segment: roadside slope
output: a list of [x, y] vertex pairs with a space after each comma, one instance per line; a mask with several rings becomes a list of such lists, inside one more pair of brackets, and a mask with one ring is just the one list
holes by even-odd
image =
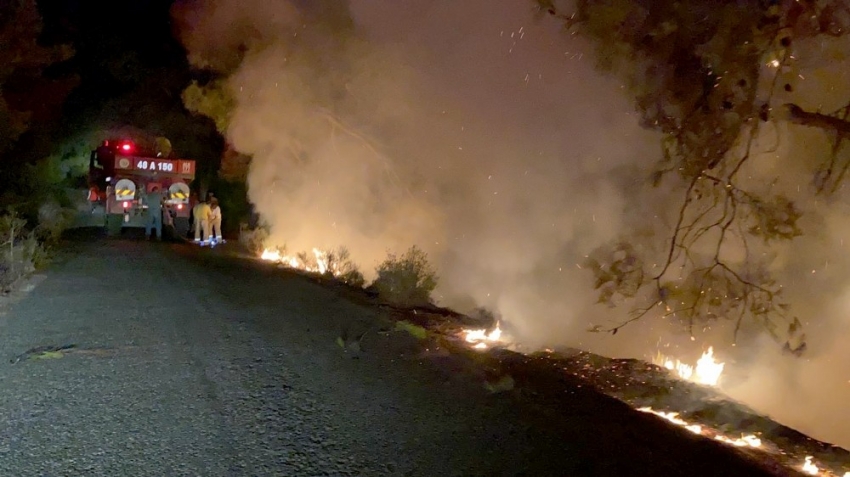
[[[0, 345], [9, 358], [35, 346], [75, 344], [76, 350], [0, 366], [4, 389], [0, 396], [0, 475], [424, 475], [632, 475], [767, 475], [724, 446], [689, 435], [586, 388], [574, 388], [557, 403], [538, 402], [520, 390], [493, 395], [483, 389], [484, 376], [450, 356], [422, 353], [414, 339], [401, 333], [381, 333], [379, 311], [357, 306], [302, 278], [259, 264], [232, 259], [210, 250], [126, 240], [103, 240], [75, 244], [76, 254], [56, 266], [41, 283], [0, 321]], [[334, 341], [345, 330], [354, 335], [367, 330], [360, 354], [343, 352]]]

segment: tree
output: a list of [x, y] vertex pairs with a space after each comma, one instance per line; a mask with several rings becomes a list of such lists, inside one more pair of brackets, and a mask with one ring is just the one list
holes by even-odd
[[[228, 88], [226, 81], [222, 79], [217, 79], [202, 86], [198, 81], [193, 81], [182, 93], [183, 102], [186, 108], [194, 114], [207, 117], [213, 120], [219, 133], [224, 137], [226, 137], [232, 113], [235, 107], [235, 100]], [[250, 161], [250, 156], [240, 153], [229, 143], [225, 143], [225, 148], [218, 173], [219, 177], [227, 181], [246, 182]]]
[[223, 80], [215, 80], [204, 86], [200, 85], [197, 81], [193, 81], [182, 93], [182, 98], [185, 105], [188, 110], [194, 113], [209, 117], [215, 121], [216, 127], [222, 135], [226, 134], [230, 120], [230, 116], [235, 104], [234, 100]]
[[824, 163], [810, 163], [816, 194], [834, 193], [850, 166], [850, 157], [841, 154], [850, 134], [850, 90], [847, 105], [834, 113], [807, 110], [786, 100], [794, 98], [796, 67], [800, 55], [812, 52], [797, 46], [813, 39], [840, 39], [850, 28], [850, 4], [842, 0], [773, 0], [644, 2], [636, 0], [578, 0], [570, 11], [555, 0], [536, 0], [541, 12], [557, 17], [572, 32], [589, 39], [596, 49], [597, 68], [622, 79], [642, 119], [642, 125], [661, 134], [663, 155], [652, 169], [652, 184], [674, 183], [682, 193], [672, 229], [665, 240], [660, 266], [654, 268], [631, 242], [604, 245], [588, 260], [603, 302], [644, 299], [645, 306], [637, 305], [629, 319], [615, 327], [594, 329], [615, 333], [625, 325], [656, 312], [683, 320], [690, 329], [723, 316], [735, 319], [735, 336], [747, 318], [755, 321], [775, 336], [799, 334], [800, 321], [788, 314], [789, 306], [781, 300], [781, 287], [752, 248], [758, 242], [767, 245], [801, 236], [801, 209], [792, 200], [748, 180], [741, 173], [765, 152], [760, 138], [767, 128], [783, 122], [823, 129], [832, 143], [832, 155]]
[[65, 45], [50, 47], [39, 45], [37, 41], [42, 29], [42, 23], [35, 0], [13, 0], [0, 4], [0, 51], [0, 156], [8, 152], [18, 139], [31, 127], [35, 109], [44, 104], [55, 106], [59, 104], [71, 86], [67, 84], [59, 88], [61, 94], [57, 101], [50, 101], [43, 95], [34, 99], [31, 91], [40, 84], [42, 73], [47, 66], [70, 58], [73, 54], [70, 48]]

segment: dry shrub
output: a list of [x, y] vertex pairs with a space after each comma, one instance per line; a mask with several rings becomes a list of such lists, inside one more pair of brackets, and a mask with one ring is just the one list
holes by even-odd
[[406, 306], [420, 306], [429, 304], [431, 300], [431, 294], [436, 287], [438, 276], [428, 261], [427, 254], [414, 245], [398, 258], [395, 254], [390, 253], [387, 259], [376, 268], [377, 276], [372, 285], [381, 297], [391, 303]]
[[[359, 268], [350, 258], [350, 253], [346, 247], [341, 246], [327, 252], [322, 252], [315, 249], [311, 252], [301, 252], [295, 255], [299, 268], [317, 273], [322, 273], [328, 277], [332, 277], [354, 287], [363, 287], [365, 284], [365, 279]], [[285, 256], [285, 248], [279, 251]]]
[[355, 287], [362, 288], [365, 284], [365, 278], [360, 271], [358, 266], [351, 260], [350, 253], [346, 247], [341, 246], [336, 249], [329, 252], [326, 257], [327, 261], [327, 269], [339, 280], [347, 284]]
[[63, 207], [57, 202], [51, 200], [42, 204], [37, 211], [37, 225], [33, 228], [29, 227], [27, 220], [18, 215], [14, 210], [0, 213], [0, 288], [5, 289], [21, 278], [48, 264], [50, 256], [50, 249], [59, 242], [64, 231], [72, 224], [74, 217], [74, 211]]
[[265, 227], [260, 227], [252, 229], [245, 224], [241, 224], [240, 227], [239, 241], [242, 246], [252, 253], [259, 254], [263, 252], [265, 242], [269, 236], [269, 230]]
[[0, 215], [0, 289], [6, 290], [11, 285], [19, 279], [32, 272], [46, 260], [44, 250], [34, 234], [26, 230], [26, 221], [13, 212], [9, 212]]
[[41, 205], [38, 210], [38, 225], [35, 230], [38, 239], [48, 244], [54, 244], [58, 242], [64, 231], [72, 224], [74, 211], [69, 209], [64, 208], [54, 201], [49, 201]]

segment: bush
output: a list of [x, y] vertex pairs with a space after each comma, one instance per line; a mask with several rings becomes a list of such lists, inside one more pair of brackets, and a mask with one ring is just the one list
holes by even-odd
[[353, 287], [362, 288], [365, 286], [365, 277], [356, 267], [352, 269], [343, 273], [339, 274], [336, 278], [345, 283]]
[[350, 258], [350, 253], [346, 247], [342, 246], [328, 253], [325, 258], [327, 265], [327, 272], [332, 274], [339, 280], [347, 284], [355, 287], [362, 288], [365, 284], [365, 278], [355, 263]]
[[372, 285], [383, 299], [395, 304], [407, 306], [417, 306], [426, 305], [431, 302], [431, 294], [436, 287], [438, 277], [428, 261], [426, 253], [414, 245], [399, 258], [394, 254], [389, 254], [387, 259], [376, 268], [377, 276]]
[[35, 230], [37, 238], [49, 245], [57, 243], [61, 237], [62, 233], [69, 227], [73, 220], [73, 210], [61, 207], [56, 201], [48, 201], [41, 205], [38, 210], [38, 225]]
[[265, 245], [264, 245], [269, 236], [268, 228], [262, 227], [251, 229], [244, 223], [240, 225], [239, 242], [243, 246], [250, 252], [258, 255], [264, 251]]
[[37, 267], [43, 265], [46, 259], [45, 250], [37, 239], [35, 233], [28, 232], [26, 228], [26, 221], [18, 216], [14, 211], [0, 215], [0, 288], [5, 290], [16, 281], [26, 275], [33, 272]]
[[[341, 246], [336, 249], [326, 252], [317, 249], [313, 249], [312, 253], [304, 252], [297, 253], [295, 257], [298, 264], [295, 268], [299, 268], [316, 273], [324, 274], [329, 277], [333, 277], [349, 285], [362, 288], [365, 284], [365, 279], [357, 266], [350, 258], [350, 253], [346, 247]], [[285, 255], [285, 249], [279, 251]]]

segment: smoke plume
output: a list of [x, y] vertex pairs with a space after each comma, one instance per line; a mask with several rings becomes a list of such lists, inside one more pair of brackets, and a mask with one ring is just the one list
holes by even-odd
[[[367, 274], [390, 252], [400, 253], [415, 243], [427, 252], [440, 273], [439, 301], [464, 311], [479, 305], [498, 312], [511, 336], [528, 346], [570, 345], [614, 356], [648, 357], [659, 343], [679, 343], [682, 359], [695, 357], [715, 339], [729, 340], [729, 329], [707, 331], [694, 343], [678, 328], [653, 317], [614, 336], [586, 333], [590, 324], [622, 321], [628, 310], [597, 305], [590, 274], [580, 266], [596, 246], [623, 237], [652, 236], [670, 225], [680, 193], [675, 187], [650, 189], [646, 175], [660, 154], [659, 137], [640, 128], [636, 114], [620, 83], [595, 72], [591, 48], [550, 19], [534, 20], [533, 3], [484, 0], [334, 1], [219, 0], [180, 3], [173, 12], [192, 65], [224, 73], [236, 104], [225, 137], [238, 151], [252, 156], [248, 180], [250, 200], [271, 228], [271, 242], [294, 252], [345, 245]], [[803, 165], [795, 157], [820, 153], [799, 145], [806, 134], [823, 143], [817, 132], [780, 131], [792, 139], [749, 175], [770, 182], [776, 177], [793, 198], [806, 201], [812, 235], [776, 251], [771, 265], [785, 278], [799, 316], [819, 324], [809, 331], [811, 356], [803, 360], [784, 356], [752, 340], [744, 352], [726, 349], [741, 374], [730, 389], [734, 396], [819, 437], [850, 445], [850, 430], [828, 414], [841, 411], [850, 394], [845, 367], [850, 354], [834, 337], [846, 328], [850, 294], [844, 241], [844, 205], [812, 203]]]

